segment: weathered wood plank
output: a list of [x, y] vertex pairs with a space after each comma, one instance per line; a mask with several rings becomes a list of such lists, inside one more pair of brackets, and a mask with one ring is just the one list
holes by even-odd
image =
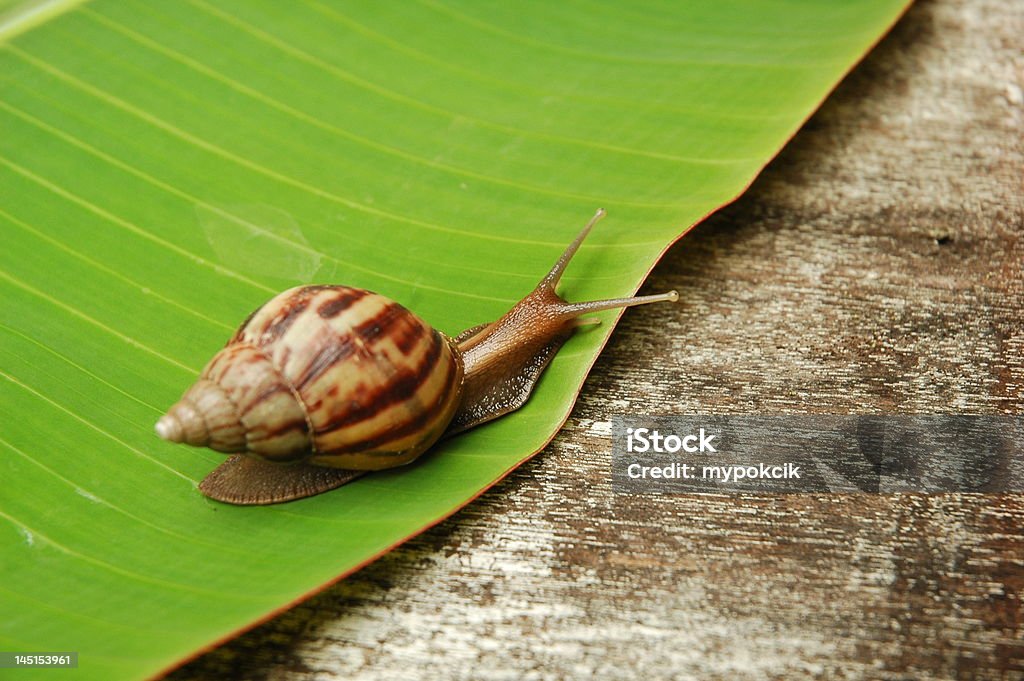
[[885, 679], [1024, 678], [1024, 497], [963, 495], [722, 497], [627, 497], [610, 493], [608, 419], [616, 413], [954, 412], [1020, 414], [1024, 395], [1024, 73], [1024, 6], [1000, 1], [943, 0], [918, 4], [833, 96], [745, 197], [680, 242], [653, 273], [649, 290], [680, 289], [685, 304], [631, 310], [593, 372], [569, 424], [546, 451], [461, 513], [319, 596], [178, 671], [171, 678], [307, 679], [312, 678], [550, 679], [599, 675], [603, 678], [880, 678]]

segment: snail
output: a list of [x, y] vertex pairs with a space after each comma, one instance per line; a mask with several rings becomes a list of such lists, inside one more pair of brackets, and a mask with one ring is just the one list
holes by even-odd
[[167, 441], [211, 448], [232, 455], [201, 482], [199, 490], [214, 500], [241, 505], [276, 503], [311, 496], [340, 486], [367, 472], [399, 466], [413, 461], [440, 440], [511, 412], [526, 402], [543, 370], [577, 326], [600, 321], [580, 315], [607, 309], [678, 299], [677, 292], [579, 303], [569, 303], [554, 291], [568, 263], [604, 211], [599, 209], [534, 290], [494, 322], [473, 327], [452, 338], [443, 334], [394, 301], [360, 288], [328, 285], [301, 286], [284, 291], [253, 312], [204, 369], [197, 380], [154, 426], [157, 434]]

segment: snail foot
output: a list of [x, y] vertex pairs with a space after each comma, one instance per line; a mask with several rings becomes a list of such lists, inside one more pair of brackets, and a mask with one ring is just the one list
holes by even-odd
[[208, 497], [217, 501], [237, 505], [265, 505], [289, 501], [315, 495], [341, 486], [363, 475], [366, 471], [330, 468], [305, 464], [272, 464], [245, 455], [233, 455], [209, 474], [199, 485], [199, 490]]

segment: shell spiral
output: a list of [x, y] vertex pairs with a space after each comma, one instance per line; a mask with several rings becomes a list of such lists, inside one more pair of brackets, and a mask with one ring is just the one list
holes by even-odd
[[441, 436], [460, 405], [463, 364], [450, 339], [392, 300], [365, 290], [341, 286], [302, 286], [283, 292], [252, 313], [230, 341], [205, 367], [199, 379], [157, 424], [158, 434], [167, 439], [282, 463], [299, 461], [337, 468], [372, 470], [402, 465], [419, 456]]

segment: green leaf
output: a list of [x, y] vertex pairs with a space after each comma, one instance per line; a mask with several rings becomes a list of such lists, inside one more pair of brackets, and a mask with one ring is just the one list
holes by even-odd
[[406, 469], [375, 474], [336, 492], [279, 507], [234, 508], [207, 501], [195, 488], [220, 455], [168, 445], [154, 437], [152, 425], [248, 313], [278, 290], [303, 282], [337, 282], [374, 289], [399, 301], [448, 334], [496, 318], [533, 286], [597, 206], [610, 211], [569, 269], [561, 291], [573, 301], [633, 293], [664, 248], [701, 217], [737, 196], [901, 11], [905, 0], [548, 3], [427, 0], [400, 3], [146, 2], [135, 0], [47, 3], [12, 9], [5, 0], [0, 6], [0, 468], [0, 650], [80, 652], [79, 678], [114, 679], [149, 676], [287, 606], [455, 511], [545, 444], [563, 422], [614, 321], [577, 334], [560, 353], [523, 410], [458, 438]]

